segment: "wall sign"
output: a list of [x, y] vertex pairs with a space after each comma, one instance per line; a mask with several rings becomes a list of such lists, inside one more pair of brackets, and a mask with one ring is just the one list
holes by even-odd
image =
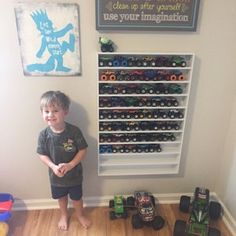
[[138, 31], [143, 30], [154, 31], [154, 30], [177, 31], [196, 31], [197, 22], [200, 0], [96, 0], [96, 30], [134, 30]]
[[80, 41], [79, 20], [79, 10], [77, 4], [64, 3], [18, 3], [15, 8], [16, 21], [19, 41], [21, 51], [21, 55], [24, 74], [27, 76], [75, 76], [81, 73]]

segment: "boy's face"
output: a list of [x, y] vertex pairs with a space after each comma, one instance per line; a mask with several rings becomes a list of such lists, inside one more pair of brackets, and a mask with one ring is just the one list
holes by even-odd
[[65, 111], [62, 107], [57, 105], [58, 104], [52, 104], [48, 106], [47, 106], [42, 109], [42, 113], [44, 121], [54, 130], [56, 131], [60, 131], [63, 127], [64, 129], [64, 122], [65, 118], [68, 113], [68, 111]]

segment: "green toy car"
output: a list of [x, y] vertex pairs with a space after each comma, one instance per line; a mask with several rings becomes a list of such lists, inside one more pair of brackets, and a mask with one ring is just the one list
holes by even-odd
[[112, 220], [120, 218], [122, 218], [126, 219], [128, 216], [127, 211], [125, 207], [126, 203], [126, 199], [121, 195], [115, 195], [113, 199], [109, 201], [109, 208], [113, 208], [114, 209], [110, 211], [110, 219]]
[[[191, 211], [190, 216], [187, 222], [178, 219], [175, 223], [174, 229], [173, 236], [188, 236], [192, 235], [199, 236], [220, 236], [221, 234], [219, 230], [215, 228], [210, 227], [209, 224], [210, 219], [217, 220], [221, 215], [221, 207], [220, 203], [213, 201], [209, 201], [210, 194], [208, 189], [202, 188], [197, 187], [195, 190], [194, 199], [191, 205], [192, 210]], [[179, 210], [188, 214], [190, 206], [190, 197], [182, 195], [180, 199]]]
[[109, 39], [105, 37], [100, 37], [99, 40], [99, 42], [101, 46], [101, 51], [104, 52], [112, 52], [114, 51], [113, 42]]
[[185, 59], [183, 57], [179, 56], [174, 56], [170, 58], [170, 63], [172, 67], [186, 67], [187, 64]]

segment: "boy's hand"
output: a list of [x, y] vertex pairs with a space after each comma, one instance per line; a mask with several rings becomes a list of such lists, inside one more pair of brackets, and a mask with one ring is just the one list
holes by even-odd
[[59, 171], [64, 175], [74, 167], [69, 163], [61, 163], [57, 166], [59, 167]]
[[59, 177], [63, 177], [64, 175], [64, 174], [60, 169], [59, 165], [55, 165], [55, 167], [54, 165], [52, 169], [54, 173], [54, 174]]

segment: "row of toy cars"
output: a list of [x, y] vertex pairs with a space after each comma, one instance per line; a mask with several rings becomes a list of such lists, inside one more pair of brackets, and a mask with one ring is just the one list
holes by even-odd
[[109, 142], [107, 143], [124, 142], [152, 142], [157, 141], [161, 142], [170, 141], [175, 141], [176, 139], [176, 138], [175, 134], [171, 133], [134, 133], [124, 134], [117, 133], [113, 134], [100, 134], [99, 137], [99, 141], [100, 143], [104, 143]]
[[188, 66], [186, 61], [183, 57], [179, 56], [170, 56], [172, 57], [166, 56], [143, 56], [145, 57], [139, 56], [134, 56], [108, 55], [100, 55], [99, 58], [99, 66], [102, 67], [184, 67]]
[[7, 221], [10, 219], [11, 215], [11, 210], [13, 205], [14, 199], [12, 195], [7, 193], [0, 193], [0, 236], [6, 236], [8, 232], [9, 227], [8, 226]]
[[159, 130], [179, 130], [180, 128], [180, 123], [177, 121], [140, 121], [136, 122], [130, 121], [123, 121], [125, 122], [120, 121], [116, 122], [115, 121], [113, 122], [99, 122], [99, 130], [102, 131], [149, 131], [154, 130], [152, 131]]
[[145, 110], [132, 109], [124, 110], [126, 109], [121, 110], [117, 109], [113, 109], [109, 110], [100, 110], [99, 113], [99, 119], [159, 119], [182, 119], [184, 116], [182, 110], [176, 109], [167, 109], [169, 110], [155, 109], [150, 110], [144, 109]]
[[177, 84], [165, 84], [161, 83], [153, 84], [114, 84], [102, 83], [104, 84], [99, 84], [99, 94], [181, 94], [183, 93], [183, 89], [181, 85]]
[[[210, 201], [210, 197], [209, 190], [205, 188], [201, 188], [197, 187], [195, 190], [192, 202], [190, 197], [186, 196], [181, 196], [179, 206], [179, 211], [186, 213], [190, 212], [189, 220], [187, 222], [182, 220], [176, 220], [173, 230], [173, 236], [189, 236], [193, 235], [198, 236], [220, 236], [221, 232], [217, 229], [210, 226], [210, 220], [215, 220], [219, 219], [222, 213], [222, 209], [220, 204], [216, 201]], [[110, 219], [112, 220], [120, 218], [126, 219], [128, 216], [128, 210], [132, 209], [136, 210], [134, 214], [132, 214], [131, 219], [132, 225], [134, 229], [139, 229], [144, 226], [151, 226], [154, 230], [158, 230], [162, 229], [165, 225], [165, 219], [161, 216], [156, 214], [156, 205], [154, 196], [150, 193], [145, 191], [136, 191], [133, 196], [125, 198], [120, 195], [116, 195], [113, 199], [109, 201], [109, 207], [113, 209], [110, 212]]]
[[175, 107], [179, 106], [179, 100], [178, 102], [177, 98], [173, 97], [169, 96], [171, 97], [99, 97], [99, 107], [146, 107], [144, 106], [151, 107]]
[[160, 70], [148, 69], [142, 70], [138, 69], [140, 70], [120, 70], [114, 71], [108, 70], [104, 71], [100, 74], [99, 79], [101, 81], [181, 81], [186, 80], [186, 76], [181, 72], [183, 71], [175, 70]]
[[161, 152], [162, 150], [161, 145], [159, 144], [130, 144], [128, 145], [100, 145], [99, 148], [99, 152], [100, 154], [113, 153], [148, 153]]
[[135, 209], [136, 213], [132, 215], [132, 222], [133, 228], [138, 229], [142, 228], [145, 225], [152, 226], [154, 230], [159, 230], [164, 226], [165, 222], [164, 220], [161, 216], [156, 214], [156, 210], [155, 205], [156, 207], [154, 196], [149, 193], [145, 191], [136, 191], [133, 196], [131, 196], [126, 199], [122, 196], [120, 195], [116, 195], [113, 199], [109, 201], [109, 207], [114, 209], [110, 212], [110, 219], [112, 220], [116, 219], [121, 218], [127, 219], [128, 215], [127, 209]]

